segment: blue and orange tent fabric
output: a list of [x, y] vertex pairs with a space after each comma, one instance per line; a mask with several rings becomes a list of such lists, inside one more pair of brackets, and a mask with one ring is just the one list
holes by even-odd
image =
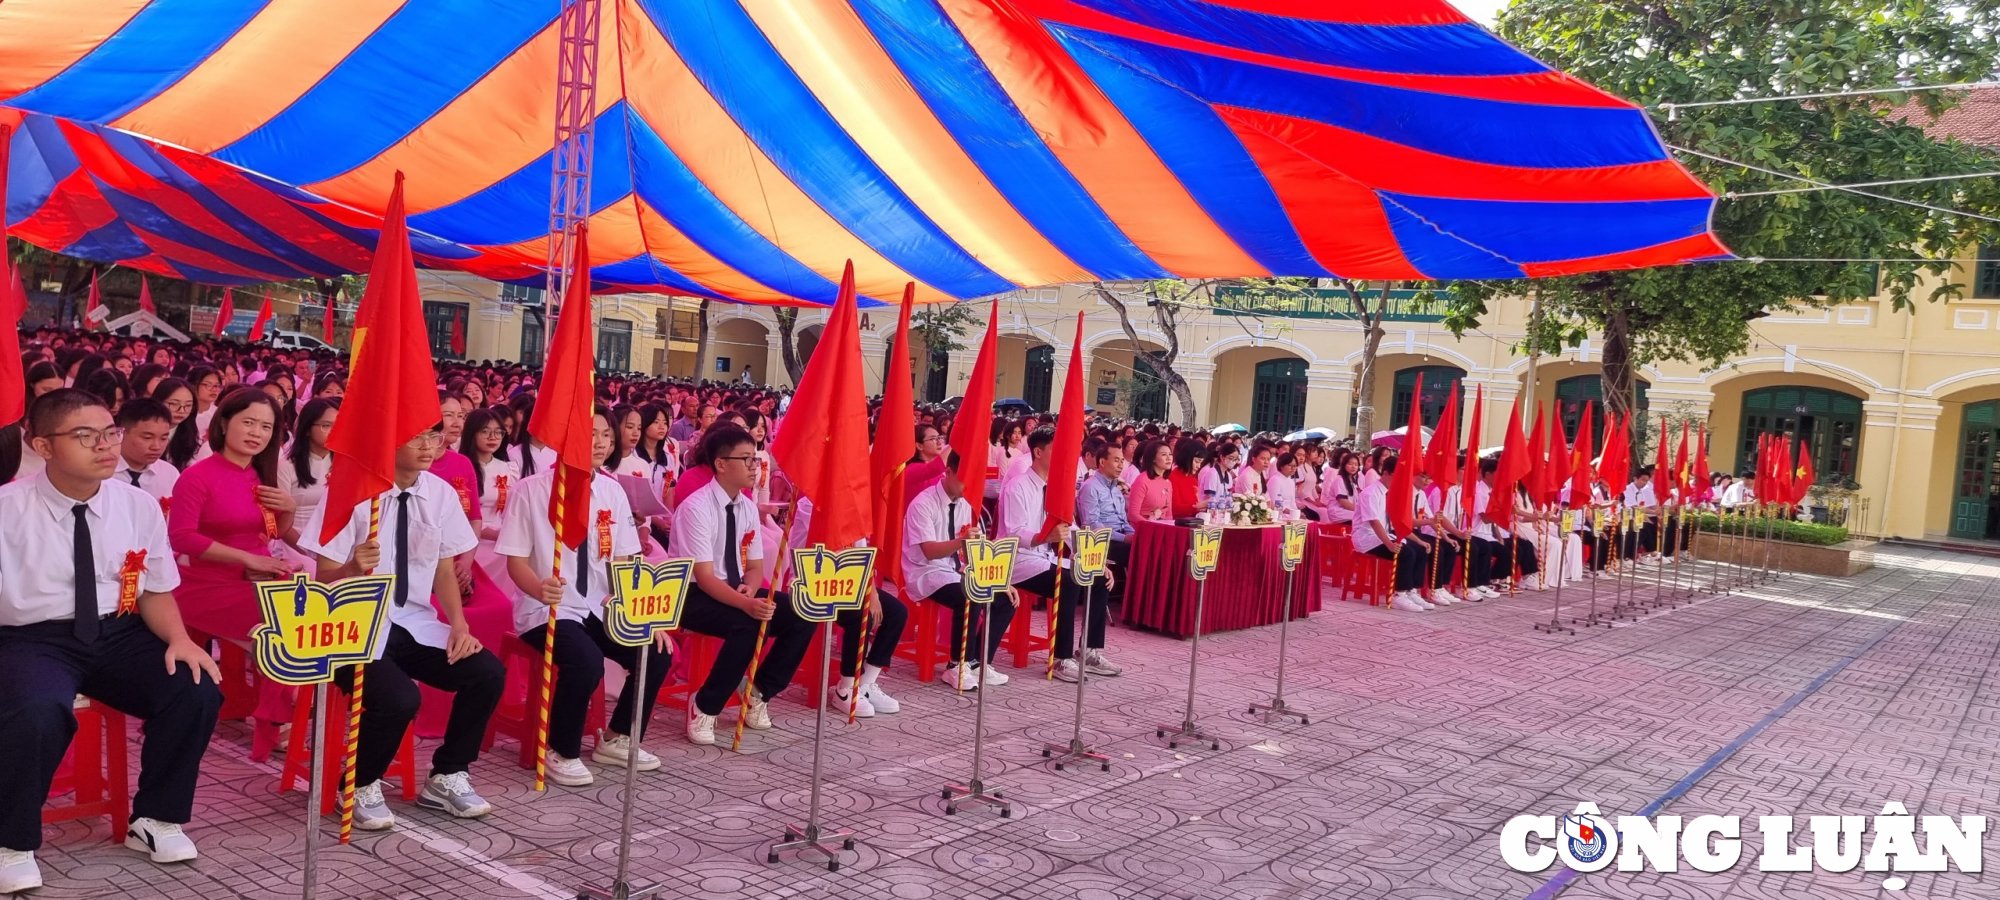
[[[1522, 54], [1438, 0], [600, 0], [591, 231], [597, 289], [658, 291], [745, 302], [831, 304], [844, 262], [853, 260], [862, 294], [892, 301], [911, 280], [924, 302], [1065, 282], [1164, 277], [1335, 276], [1366, 279], [1518, 278], [1679, 263], [1728, 256], [1708, 226], [1714, 195], [1669, 156], [1641, 109]], [[217, 285], [363, 271], [394, 171], [407, 172], [409, 223], [420, 265], [536, 283], [545, 258], [561, 0], [8, 0], [0, 5], [0, 114], [15, 120], [8, 230], [50, 250]]]

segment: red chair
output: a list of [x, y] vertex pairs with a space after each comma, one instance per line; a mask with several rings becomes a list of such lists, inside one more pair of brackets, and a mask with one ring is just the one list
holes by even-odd
[[[668, 682], [664, 682], [655, 702], [663, 708], [674, 706], [684, 709], [692, 695], [706, 681], [721, 647], [721, 639], [685, 629], [673, 631], [676, 651]], [[739, 704], [739, 694], [733, 691], [727, 705]]]
[[[543, 687], [542, 653], [517, 637], [508, 637], [503, 642], [505, 663], [507, 668], [507, 689], [500, 706], [490, 720], [485, 745], [490, 748], [496, 735], [504, 735], [516, 740], [518, 747], [518, 765], [531, 770], [536, 766], [536, 740], [542, 721], [539, 698]], [[604, 726], [605, 707], [602, 685], [592, 697], [586, 719], [586, 735], [593, 735]]]
[[912, 629], [897, 649], [897, 657], [911, 661], [920, 682], [929, 683], [936, 679], [938, 665], [946, 661], [947, 653], [942, 649], [949, 638], [944, 636], [950, 626], [949, 610], [941, 605], [920, 600], [909, 604]]
[[[1016, 589], [1020, 601], [1002, 643], [1003, 647], [1012, 654], [1014, 668], [1028, 667], [1030, 654], [1036, 650], [1049, 650], [1052, 646], [1053, 627], [1048, 617], [1044, 616], [1044, 629], [1040, 632], [1034, 631], [1034, 616], [1037, 606], [1046, 603], [1046, 598]], [[994, 603], [1007, 602], [1002, 598], [996, 597]]]
[[[329, 707], [325, 732], [317, 742], [323, 774], [321, 814], [331, 814], [339, 809], [349, 705], [347, 693], [334, 684], [329, 687]], [[306, 736], [311, 730], [314, 690], [302, 689], [298, 692], [287, 749], [287, 756], [275, 790], [281, 794], [301, 785], [309, 787]], [[415, 801], [420, 789], [414, 762], [414, 732], [406, 729], [403, 741], [389, 769], [389, 775], [401, 779], [401, 797], [407, 802]]]
[[218, 716], [219, 721], [241, 720], [253, 714], [258, 702], [258, 686], [245, 645], [191, 628], [187, 629], [191, 641], [201, 647], [219, 646], [218, 667], [222, 675], [220, 684], [223, 700]]
[[110, 842], [120, 843], [126, 835], [125, 826], [131, 816], [131, 794], [128, 776], [128, 740], [125, 716], [112, 708], [99, 705], [79, 695], [73, 710], [78, 724], [77, 733], [51, 787], [51, 798], [63, 793], [73, 793], [72, 803], [60, 805], [48, 804], [43, 807], [42, 820], [45, 825], [103, 816], [108, 820]]

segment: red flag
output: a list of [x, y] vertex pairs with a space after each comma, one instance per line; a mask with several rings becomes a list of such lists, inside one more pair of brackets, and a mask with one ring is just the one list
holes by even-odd
[[1502, 450], [1486, 507], [1482, 514], [1489, 523], [1505, 528], [1513, 522], [1516, 488], [1529, 471], [1528, 451], [1526, 438], [1522, 431], [1520, 402], [1518, 395], [1512, 407]]
[[906, 284], [884, 380], [883, 397], [871, 450], [872, 510], [874, 545], [879, 548], [878, 583], [884, 580], [901, 585], [904, 511], [906, 506], [904, 468], [915, 452], [915, 416], [908, 336], [914, 299], [914, 282]]
[[1483, 409], [1483, 384], [1476, 387], [1469, 426], [1465, 440], [1466, 451], [1463, 471], [1460, 507], [1460, 526], [1468, 525], [1475, 512], [1473, 500], [1476, 496], [1476, 486], [1479, 482], [1479, 461], [1478, 448], [1481, 441]]
[[157, 314], [150, 290], [149, 280], [142, 274], [141, 279], [141, 286], [139, 294], [139, 300], [140, 308], [145, 312]]
[[1079, 472], [1078, 468], [1084, 437], [1084, 361], [1078, 356], [1083, 345], [1083, 311], [1078, 311], [1075, 335], [1071, 350], [1059, 415], [1056, 424], [1044, 497], [1044, 522], [1037, 539], [1045, 540], [1058, 524], [1075, 524]]
[[[222, 308], [216, 311], [216, 326], [207, 331], [209, 335], [218, 338], [230, 327], [230, 320], [236, 317], [236, 292], [225, 287], [222, 291]], [[253, 333], [249, 340], [257, 340]]]
[[1669, 487], [1673, 484], [1673, 474], [1668, 447], [1669, 426], [1666, 418], [1662, 416], [1656, 444], [1656, 458], [1654, 466], [1654, 474], [1651, 487], [1657, 502], [1663, 503], [1667, 500]]
[[1454, 384], [1448, 396], [1447, 402], [1434, 427], [1431, 445], [1427, 450], [1424, 471], [1443, 490], [1459, 483], [1458, 455], [1459, 397], [1461, 386]]
[[1793, 441], [1791, 437], [1782, 435], [1775, 439], [1781, 446], [1774, 456], [1774, 486], [1772, 500], [1789, 506], [1793, 503], [1794, 481], [1794, 468]]
[[86, 330], [104, 326], [104, 322], [108, 317], [103, 310], [103, 303], [99, 283], [99, 273], [93, 269], [86, 311], [84, 318], [84, 326]]
[[267, 291], [263, 294], [261, 306], [250, 330], [247, 339], [252, 342], [264, 339], [267, 335], [266, 330], [274, 315], [272, 295]]
[[997, 331], [997, 299], [991, 305], [988, 327], [970, 375], [966, 392], [961, 401], [950, 438], [951, 448], [961, 457], [957, 475], [964, 486], [964, 494], [976, 507], [983, 494], [987, 473], [998, 336]]
[[1593, 403], [1586, 402], [1581, 417], [1572, 449], [1569, 508], [1573, 510], [1588, 506], [1592, 498], [1592, 482], [1594, 474], [1591, 463], [1591, 453], [1594, 443], [1593, 418]]
[[1563, 490], [1570, 481], [1574, 463], [1558, 412], [1559, 407], [1552, 407], [1550, 416], [1549, 439], [1546, 459], [1543, 504], [1556, 505], [1561, 499]]
[[327, 297], [323, 317], [323, 341], [330, 346], [334, 345], [336, 320], [336, 305], [340, 293], [337, 288], [336, 293]]
[[[773, 464], [788, 477], [800, 495], [811, 500], [814, 507], [806, 541], [838, 550], [848, 548], [870, 535], [873, 504], [870, 467], [858, 463], [869, 456], [868, 421], [853, 265], [847, 262], [837, 298], [824, 330], [822, 341], [813, 354], [797, 386], [785, 424], [770, 447]], [[878, 566], [900, 562], [878, 559]]]
[[1621, 416], [1607, 411], [1606, 418], [1610, 430], [1598, 462], [1597, 474], [1614, 500], [1620, 496], [1629, 481], [1630, 473], [1629, 441], [1630, 431], [1630, 413]]
[[327, 483], [326, 510], [320, 540], [327, 541], [348, 525], [355, 507], [388, 490], [394, 484], [396, 448], [435, 426], [441, 418], [437, 387], [404, 211], [403, 175], [399, 171], [387, 206], [354, 334], [345, 407], [369, 412], [337, 421], [326, 443], [334, 456]]
[[1531, 505], [1537, 506], [1545, 504], [1545, 495], [1549, 492], [1547, 462], [1547, 418], [1538, 403], [1533, 416], [1533, 424], [1527, 450], [1528, 471], [1523, 480]]
[[1688, 423], [1683, 421], [1673, 469], [1676, 489], [1682, 503], [1689, 502], [1693, 494], [1693, 488], [1688, 467], [1689, 460]]
[[1708, 447], [1704, 424], [1697, 426], [1697, 435], [1691, 460], [1692, 471], [1691, 476], [1692, 489], [1696, 500], [1709, 500], [1711, 474], [1708, 465]]
[[1424, 463], [1424, 454], [1421, 419], [1422, 374], [1418, 373], [1406, 428], [1405, 441], [1389, 486], [1386, 501], [1390, 529], [1396, 537], [1407, 537], [1415, 528], [1415, 476]]
[[[594, 349], [587, 224], [578, 223], [572, 244], [569, 276], [528, 431], [556, 454], [552, 501], [546, 514], [560, 546], [580, 547], [588, 540], [591, 486], [598, 460], [593, 459]], [[360, 345], [360, 332], [357, 328], [356, 347]]]
[[1805, 499], [1807, 493], [1817, 480], [1813, 456], [1802, 442], [1799, 449], [1792, 487], [1791, 500], [1792, 505], [1797, 506]]
[[22, 419], [25, 414], [27, 388], [19, 343], [18, 326], [27, 306], [25, 289], [6, 249], [6, 217], [10, 146], [13, 132], [11, 125], [0, 125], [0, 269], [5, 278], [4, 295], [0, 295], [0, 426], [10, 425]]

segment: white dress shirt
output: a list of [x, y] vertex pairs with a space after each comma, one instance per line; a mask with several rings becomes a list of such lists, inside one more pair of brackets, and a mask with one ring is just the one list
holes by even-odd
[[1253, 494], [1262, 495], [1266, 494], [1274, 474], [1274, 466], [1260, 473], [1252, 465], [1246, 464], [1237, 471], [1232, 484], [1232, 492], [1236, 494]]
[[1645, 509], [1650, 510], [1656, 508], [1659, 504], [1656, 491], [1650, 480], [1647, 485], [1643, 486], [1633, 483], [1626, 487], [1623, 494], [1623, 505], [1627, 508]]
[[[711, 481], [696, 491], [675, 508], [670, 536], [669, 557], [688, 558], [713, 565], [715, 577], [722, 578], [726, 572], [726, 553], [740, 553], [739, 570], [747, 573], [750, 561], [761, 561], [764, 557], [758, 510], [749, 491], [740, 492], [732, 501], [719, 482]], [[737, 547], [728, 546], [726, 509], [733, 504], [736, 509]]]
[[297, 505], [294, 522], [305, 522], [310, 521], [324, 500], [332, 459], [332, 453], [316, 456], [308, 452], [308, 469], [313, 479], [313, 485], [300, 486], [295, 467], [289, 455], [278, 462], [278, 486], [292, 497]]
[[974, 522], [971, 506], [965, 499], [950, 500], [941, 481], [921, 491], [911, 503], [906, 513], [902, 564], [905, 584], [914, 596], [906, 599], [927, 598], [946, 585], [961, 582], [962, 575], [955, 558], [950, 556], [937, 559], [926, 559], [919, 544], [955, 540], [959, 530]]
[[1387, 485], [1379, 482], [1360, 494], [1355, 500], [1351, 537], [1354, 550], [1363, 554], [1382, 546], [1384, 542], [1369, 523], [1374, 522], [1381, 524], [1383, 533], [1393, 535], [1387, 515]]
[[139, 477], [135, 482], [131, 476], [132, 468], [126, 459], [120, 456], [112, 479], [141, 489], [157, 501], [171, 498], [181, 472], [163, 459], [158, 459], [145, 469], [139, 470]]
[[1299, 485], [1295, 480], [1273, 471], [1267, 487], [1266, 495], [1273, 507], [1278, 509], [1295, 510], [1299, 509]]
[[[580, 622], [601, 612], [611, 593], [608, 561], [598, 555], [597, 510], [611, 511], [611, 554], [614, 559], [635, 556], [642, 550], [625, 492], [613, 477], [598, 473], [592, 480], [584, 548], [591, 567], [587, 593], [579, 593], [579, 562], [576, 548], [562, 548], [562, 578], [568, 583], [556, 612], [558, 619]], [[546, 576], [551, 570], [556, 539], [547, 514], [552, 504], [553, 472], [546, 472], [524, 479], [510, 490], [509, 502], [494, 548], [500, 556], [524, 558], [535, 573]], [[506, 582], [514, 604], [514, 623], [518, 633], [547, 624], [548, 608], [540, 598], [520, 591], [510, 579]]]
[[[440, 561], [475, 549], [479, 542], [454, 488], [438, 477], [423, 471], [409, 489], [411, 518], [409, 530], [407, 603], [402, 606], [390, 605], [389, 622], [407, 631], [418, 643], [443, 650], [451, 630], [439, 617], [431, 589]], [[370, 500], [357, 503], [346, 527], [323, 544], [318, 540], [327, 509], [324, 503], [301, 534], [301, 549], [342, 565], [352, 558], [354, 548], [368, 539]], [[404, 504], [397, 499], [405, 491], [393, 486], [379, 496], [381, 510], [378, 537], [382, 560], [370, 574], [392, 574], [396, 571], [397, 527]]]
[[[0, 487], [0, 540], [0, 626], [18, 626], [75, 618], [74, 530], [77, 501], [61, 494], [43, 477], [37, 474]], [[85, 502], [99, 615], [116, 613], [120, 598], [120, 576], [128, 552], [145, 551], [146, 559], [139, 589], [144, 593], [167, 593], [178, 587], [181, 578], [169, 543], [164, 515], [154, 497], [127, 482], [105, 481], [91, 499]]]
[[1490, 522], [1485, 515], [1488, 505], [1492, 500], [1492, 487], [1483, 481], [1477, 484], [1474, 493], [1474, 508], [1473, 527], [1470, 532], [1473, 537], [1492, 542], [1499, 542], [1512, 537], [1511, 531]]
[[[506, 514], [517, 502], [517, 488], [522, 480], [517, 463], [510, 459], [504, 459], [497, 456], [487, 463], [475, 465], [481, 479], [480, 498], [481, 517], [483, 523], [502, 523]], [[498, 508], [501, 478], [507, 478], [508, 510]]]
[[1045, 478], [1030, 468], [1003, 484], [999, 501], [999, 537], [1017, 537], [1020, 542], [1009, 583], [1016, 584], [1050, 570], [1057, 562], [1054, 546], [1050, 544], [1030, 546], [1040, 533], [1046, 518], [1044, 506]]
[[1211, 501], [1225, 497], [1229, 494], [1229, 482], [1218, 468], [1212, 465], [1206, 465], [1200, 469], [1198, 478], [1199, 502], [1204, 507]]

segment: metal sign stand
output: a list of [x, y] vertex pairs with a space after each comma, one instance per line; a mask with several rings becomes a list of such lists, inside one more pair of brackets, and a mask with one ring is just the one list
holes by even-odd
[[[852, 851], [855, 847], [853, 832], [843, 830], [824, 830], [820, 822], [825, 708], [828, 702], [827, 696], [816, 707], [808, 815], [803, 827], [788, 826], [784, 829], [782, 841], [771, 847], [767, 855], [767, 863], [776, 863], [783, 852], [798, 851], [818, 853], [826, 858], [826, 867], [829, 872], [837, 872], [840, 867], [840, 851]], [[831, 621], [822, 623], [819, 685], [828, 684], [830, 679], [830, 662], [834, 639]], [[839, 852], [829, 847], [837, 841], [840, 845]]]
[[[1533, 625], [1534, 630], [1552, 634], [1560, 633], [1575, 634], [1575, 630], [1561, 623], [1561, 607], [1566, 577], [1567, 548], [1568, 538], [1574, 532], [1567, 529], [1564, 521], [1566, 517], [1559, 514], [1557, 522], [1558, 526], [1557, 542], [1558, 546], [1554, 608], [1551, 619], [1546, 623], [1537, 623]], [[1548, 560], [1543, 559], [1544, 567]]]
[[[1086, 660], [1087, 650], [1077, 646], [1077, 682], [1072, 736], [1067, 743], [1045, 743], [1041, 752], [1043, 757], [1052, 758], [1055, 771], [1063, 771], [1066, 765], [1075, 762], [1095, 762], [1101, 771], [1109, 772], [1110, 762], [1108, 757], [1091, 749], [1084, 743], [1082, 735], [1086, 693], [1085, 686], [1088, 679]], [[1094, 579], [1083, 586], [1085, 591], [1078, 644], [1087, 643], [1095, 583]], [[1052, 634], [1055, 626], [1050, 624]]]
[[1190, 572], [1199, 581], [1190, 644], [1190, 656], [1186, 702], [1183, 721], [1177, 726], [1163, 724], [1156, 726], [1156, 738], [1166, 738], [1168, 749], [1176, 749], [1181, 742], [1209, 744], [1211, 750], [1220, 750], [1219, 739], [1202, 731], [1195, 721], [1195, 708], [1200, 639], [1204, 621], [1206, 586], [1212, 572], [1202, 572], [1197, 565]]
[[[1289, 624], [1293, 617], [1293, 596], [1296, 578], [1294, 574], [1299, 561], [1285, 555], [1281, 560], [1285, 573], [1285, 585], [1284, 604], [1280, 627], [1277, 665], [1273, 698], [1266, 704], [1252, 703], [1247, 711], [1254, 715], [1262, 711], [1264, 723], [1269, 724], [1275, 719], [1296, 718], [1301, 725], [1309, 725], [1308, 714], [1288, 706], [1284, 698], [1284, 691], [1288, 651], [1288, 636]], [[1443, 541], [1444, 537], [1440, 535], [1436, 540]]]
[[[637, 691], [647, 684], [648, 659], [651, 651], [651, 644], [638, 649], [633, 675], [637, 687], [629, 726], [630, 756], [625, 767], [623, 799], [619, 832], [618, 861], [614, 881], [609, 888], [586, 886], [579, 889], [578, 900], [637, 900], [657, 895], [663, 888], [658, 885], [634, 887], [629, 880], [633, 813], [636, 795], [637, 756], [641, 753], [641, 735], [643, 731], [643, 716], [646, 704]], [[552, 629], [545, 638], [553, 643], [554, 635]]]
[[[975, 726], [971, 774], [965, 785], [949, 784], [940, 792], [946, 802], [945, 811], [948, 815], [957, 813], [960, 804], [974, 804], [998, 809], [1001, 818], [1011, 818], [1011, 808], [998, 790], [986, 790], [982, 775], [984, 732], [983, 722], [988, 691], [984, 682], [984, 668], [993, 663], [984, 651], [990, 646], [991, 616], [989, 609], [982, 619], [981, 637], [976, 653], [982, 660], [979, 677], [981, 681], [975, 701]], [[967, 656], [976, 655], [972, 648], [967, 648]]]
[[310, 900], [317, 894], [317, 848], [320, 826], [322, 795], [324, 788], [323, 742], [325, 738], [328, 697], [328, 683], [322, 682], [313, 687], [314, 714], [312, 720], [311, 742], [307, 750], [310, 768], [304, 850], [302, 898]]

